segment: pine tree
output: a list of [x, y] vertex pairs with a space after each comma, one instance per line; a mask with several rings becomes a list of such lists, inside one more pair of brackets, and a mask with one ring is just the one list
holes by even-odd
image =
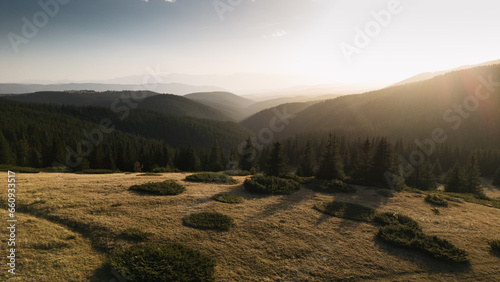
[[418, 188], [425, 190], [431, 190], [436, 189], [436, 179], [433, 172], [433, 167], [430, 162], [426, 162], [420, 167], [420, 171], [419, 184]]
[[389, 185], [385, 177], [386, 173], [395, 173], [395, 167], [393, 159], [392, 152], [391, 148], [386, 138], [382, 138], [378, 144], [374, 154], [372, 162], [372, 166], [369, 175], [369, 182], [375, 185], [385, 187]]
[[29, 161], [30, 153], [30, 147], [27, 140], [25, 136], [24, 135], [18, 143], [17, 150], [17, 165], [26, 167], [30, 165]]
[[246, 142], [245, 146], [243, 147], [243, 151], [240, 160], [240, 168], [245, 171], [254, 171], [258, 169], [257, 165], [258, 159], [258, 155], [257, 150], [254, 146], [250, 137], [249, 137]]
[[238, 170], [239, 162], [239, 156], [235, 148], [233, 146], [230, 151], [228, 163], [226, 169], [229, 170]]
[[500, 167], [499, 167], [496, 172], [494, 176], [492, 184], [498, 187], [500, 187]]
[[336, 138], [330, 135], [327, 144], [322, 156], [322, 160], [317, 174], [317, 177], [321, 179], [334, 180], [332, 179], [345, 180], [345, 175], [342, 160], [338, 151], [338, 148]]
[[215, 172], [224, 170], [223, 159], [223, 157], [221, 149], [217, 140], [215, 140], [208, 160], [208, 169], [209, 171], [213, 171]]
[[38, 168], [42, 166], [42, 156], [39, 151], [35, 148], [31, 148], [29, 160], [29, 166], [32, 167]]
[[297, 175], [300, 176], [306, 177], [310, 177], [315, 175], [315, 157], [310, 142], [308, 141], [304, 152], [300, 160], [299, 166], [297, 171]]
[[15, 155], [14, 155], [8, 142], [2, 133], [1, 129], [0, 131], [0, 164], [11, 164], [11, 165], [15, 163]]
[[447, 174], [445, 184], [445, 191], [448, 192], [460, 192], [462, 189], [463, 184], [462, 183], [463, 176], [462, 175], [463, 173], [461, 168], [457, 162], [450, 170]]
[[481, 181], [481, 175], [479, 167], [478, 158], [476, 154], [471, 154], [464, 168], [463, 180], [464, 188], [464, 192], [469, 193], [474, 193], [479, 194], [482, 192]]
[[282, 147], [280, 143], [279, 142], [275, 142], [274, 144], [273, 142], [273, 147], [266, 164], [266, 175], [280, 177], [286, 175], [288, 172], [287, 161]]
[[443, 179], [444, 172], [443, 170], [439, 159], [436, 159], [436, 160], [433, 166], [432, 171], [434, 175], [437, 179], [438, 181], [442, 181]]

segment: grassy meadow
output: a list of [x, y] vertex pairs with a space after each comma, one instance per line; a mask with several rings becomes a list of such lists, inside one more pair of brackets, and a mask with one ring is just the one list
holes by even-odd
[[[425, 201], [426, 195], [422, 193], [400, 192], [393, 195], [381, 193], [375, 188], [355, 186], [357, 193], [324, 194], [304, 187], [290, 195], [270, 195], [252, 194], [242, 187], [247, 176], [235, 176], [237, 184], [213, 184], [185, 181], [186, 173], [168, 173], [157, 175], [146, 175], [117, 173], [104, 175], [45, 173], [30, 174], [18, 173], [16, 177], [17, 222], [16, 235], [16, 276], [7, 274], [6, 258], [3, 254], [0, 280], [20, 281], [116, 281], [107, 262], [111, 255], [139, 241], [155, 243], [180, 243], [213, 257], [217, 263], [215, 270], [215, 281], [326, 281], [343, 279], [396, 281], [419, 280], [500, 280], [500, 257], [487, 243], [500, 237], [500, 209], [447, 196], [455, 201], [448, 200], [448, 207], [435, 206]], [[417, 251], [394, 247], [375, 239], [379, 226], [372, 223], [349, 220], [326, 215], [313, 208], [317, 204], [334, 200], [362, 205], [383, 212], [393, 212], [409, 216], [417, 222], [425, 233], [445, 239], [469, 254], [470, 263], [458, 264], [437, 260]], [[183, 223], [185, 216], [202, 212], [218, 212], [233, 218], [234, 222], [229, 231], [195, 229]], [[179, 195], [160, 196], [128, 190], [131, 186], [174, 179], [187, 189]], [[7, 218], [6, 203], [7, 172], [0, 172], [3, 187], [1, 195], [1, 218]], [[211, 197], [225, 192], [241, 197], [235, 204], [217, 201]], [[495, 187], [487, 187], [486, 192], [489, 197], [498, 198], [500, 193]], [[6, 252], [8, 232], [2, 227], [2, 249]]]

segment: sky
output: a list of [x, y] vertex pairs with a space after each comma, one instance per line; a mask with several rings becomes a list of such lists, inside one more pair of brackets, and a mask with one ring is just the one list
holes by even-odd
[[444, 0], [338, 0], [87, 0], [1, 0], [0, 5], [0, 83], [34, 83], [100, 81], [121, 77], [145, 74], [148, 68], [159, 69], [164, 73], [199, 75], [263, 74], [290, 78], [290, 85], [376, 82], [381, 83], [393, 83], [422, 72], [442, 70], [499, 59], [500, 41], [498, 35], [500, 2], [496, 0], [458, 1]]

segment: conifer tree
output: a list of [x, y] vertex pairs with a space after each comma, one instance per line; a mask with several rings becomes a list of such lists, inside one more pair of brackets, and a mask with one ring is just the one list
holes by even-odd
[[315, 175], [315, 157], [310, 142], [308, 141], [304, 152], [300, 160], [299, 166], [297, 171], [297, 175], [300, 176], [306, 177], [310, 177]]
[[334, 180], [332, 179], [345, 180], [345, 175], [342, 160], [339, 153], [336, 138], [330, 135], [327, 144], [322, 156], [322, 160], [317, 174], [317, 177], [321, 179]]
[[258, 169], [257, 165], [258, 159], [258, 155], [257, 151], [252, 142], [251, 138], [249, 137], [246, 142], [245, 146], [243, 147], [243, 151], [240, 160], [240, 168], [245, 171], [254, 171]]
[[286, 175], [288, 172], [287, 161], [282, 147], [280, 143], [279, 142], [275, 142], [274, 144], [273, 142], [273, 147], [266, 164], [266, 175], [280, 177]]
[[444, 173], [444, 172], [441, 165], [439, 158], [434, 162], [434, 164], [432, 170], [432, 171], [434, 175], [438, 181], [442, 181]]
[[2, 133], [1, 129], [0, 131], [0, 164], [14, 164], [15, 160], [15, 156], [12, 151], [10, 146], [7, 140]]
[[223, 159], [223, 157], [221, 149], [217, 140], [216, 139], [211, 150], [210, 155], [208, 161], [208, 165], [209, 171], [213, 171], [215, 172], [224, 170]]
[[464, 165], [463, 178], [464, 192], [469, 193], [476, 193], [478, 194], [482, 192], [481, 183], [481, 175], [479, 167], [478, 158], [476, 154], [471, 154], [465, 166]]
[[378, 144], [373, 157], [372, 166], [369, 175], [369, 182], [375, 185], [385, 187], [389, 185], [385, 177], [386, 173], [395, 173], [395, 168], [391, 148], [386, 138], [381, 138]]
[[30, 153], [29, 162], [29, 166], [32, 167], [38, 168], [42, 166], [42, 156], [39, 151], [35, 148], [31, 148]]
[[433, 172], [433, 167], [430, 162], [426, 162], [420, 167], [420, 171], [419, 184], [418, 188], [425, 190], [431, 190], [436, 189], [436, 179]]
[[30, 153], [30, 147], [26, 138], [24, 134], [23, 135], [23, 136], [19, 142], [18, 141], [17, 152], [17, 164], [20, 166], [28, 166], [30, 165], [29, 161]]
[[500, 187], [500, 167], [499, 167], [496, 172], [494, 176], [492, 184], [498, 187]]
[[455, 164], [450, 170], [447, 174], [446, 178], [445, 189], [446, 192], [459, 192], [461, 191], [463, 186], [462, 181], [463, 177], [462, 174], [462, 170], [458, 163], [455, 163]]

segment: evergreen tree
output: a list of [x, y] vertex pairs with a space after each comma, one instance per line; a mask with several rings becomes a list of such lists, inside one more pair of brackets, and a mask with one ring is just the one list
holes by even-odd
[[14, 155], [8, 142], [4, 136], [1, 130], [0, 131], [0, 164], [11, 164], [11, 165], [15, 163], [15, 155]]
[[464, 187], [464, 192], [469, 193], [482, 193], [481, 182], [481, 175], [479, 167], [478, 158], [476, 154], [471, 154], [464, 168], [463, 175], [464, 179], [462, 180]]
[[500, 167], [499, 167], [496, 172], [494, 176], [492, 184], [498, 187], [500, 187]]
[[306, 177], [310, 177], [315, 175], [315, 157], [310, 142], [308, 141], [304, 152], [300, 160], [299, 166], [297, 171], [297, 175], [300, 176]]
[[274, 144], [273, 142], [273, 147], [266, 164], [266, 175], [280, 177], [285, 175], [289, 172], [288, 170], [286, 157], [284, 153], [283, 149], [280, 143], [279, 142], [275, 142]]
[[215, 140], [208, 160], [208, 169], [209, 171], [213, 171], [215, 172], [224, 170], [223, 159], [223, 157], [221, 149], [217, 140]]
[[20, 166], [24, 166], [26, 167], [30, 165], [29, 159], [30, 155], [30, 147], [28, 142], [25, 136], [24, 135], [18, 143], [17, 150], [17, 164]]
[[258, 163], [258, 155], [257, 150], [254, 146], [250, 137], [249, 137], [246, 142], [245, 146], [243, 147], [243, 151], [240, 160], [240, 168], [245, 171], [256, 171], [258, 168], [257, 161]]
[[331, 180], [333, 179], [344, 180], [346, 176], [344, 172], [342, 160], [338, 151], [338, 148], [336, 138], [330, 135], [327, 144], [322, 156], [322, 160], [317, 174], [317, 178]]
[[233, 146], [230, 151], [228, 163], [226, 169], [229, 170], [238, 170], [239, 162], [239, 156], [236, 149]]
[[392, 151], [389, 143], [388, 143], [386, 138], [382, 138], [378, 144], [373, 157], [372, 164], [368, 180], [371, 184], [383, 187], [385, 187], [390, 184], [388, 184], [385, 176], [387, 172], [395, 173], [395, 168]]
[[462, 189], [463, 184], [462, 183], [463, 176], [462, 175], [462, 170], [457, 162], [455, 164], [450, 170], [447, 174], [445, 184], [445, 191], [448, 192], [460, 192]]
[[433, 172], [433, 167], [430, 162], [425, 162], [420, 168], [419, 186], [417, 187], [420, 189], [427, 190], [431, 190], [436, 189], [436, 179]]
[[437, 158], [433, 166], [432, 171], [434, 175], [437, 179], [438, 181], [442, 181], [443, 180], [444, 172], [441, 165], [439, 158]]
[[42, 156], [39, 151], [35, 148], [31, 148], [29, 160], [29, 166], [31, 167], [40, 168], [42, 165]]

